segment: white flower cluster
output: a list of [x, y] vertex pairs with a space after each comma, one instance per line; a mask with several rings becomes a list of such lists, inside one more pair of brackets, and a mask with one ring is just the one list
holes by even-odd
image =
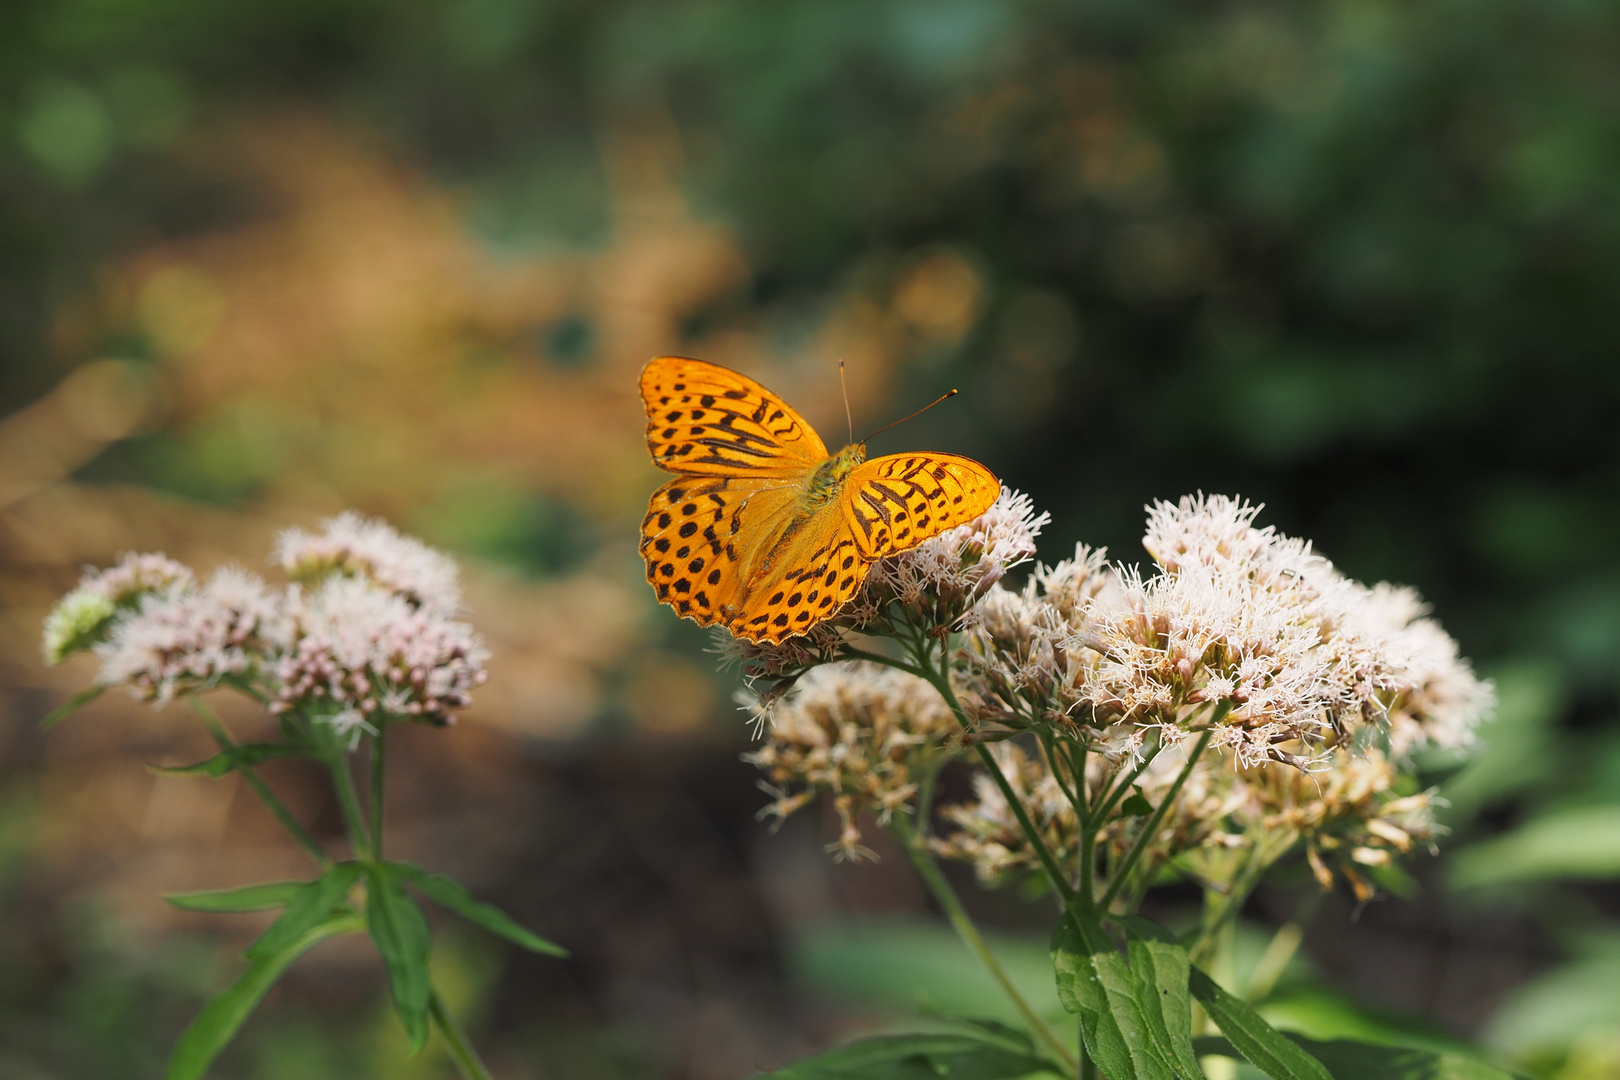
[[[745, 758], [767, 774], [769, 791], [776, 797], [763, 813], [783, 818], [809, 801], [819, 791], [831, 792], [843, 825], [835, 849], [845, 858], [859, 858], [870, 854], [861, 844], [858, 814], [867, 810], [885, 822], [913, 799], [917, 791], [916, 756], [935, 751], [960, 735], [960, 729], [940, 693], [922, 679], [893, 669], [860, 662], [817, 667], [798, 681], [793, 693], [770, 708], [768, 742]], [[745, 698], [745, 704], [758, 708], [757, 699]]]
[[273, 711], [306, 710], [355, 738], [379, 714], [442, 723], [451, 722], [453, 711], [470, 705], [472, 689], [486, 680], [487, 649], [467, 624], [450, 620], [366, 579], [333, 574], [307, 593], [296, 588], [288, 594], [289, 646], [276, 657], [272, 671], [277, 688]]
[[1082, 549], [1076, 559], [1039, 574], [1022, 594], [991, 595], [965, 652], [973, 674], [967, 687], [980, 717], [1025, 724], [1061, 716], [1093, 733], [1128, 726], [1127, 746], [1138, 749], [1150, 731], [1171, 745], [1219, 703], [1224, 709], [1212, 742], [1231, 748], [1245, 767], [1270, 759], [1303, 764], [1359, 727], [1375, 724], [1402, 753], [1425, 740], [1453, 746], [1465, 742], [1493, 699], [1489, 687], [1479, 682], [1409, 590], [1366, 587], [1344, 577], [1305, 543], [1252, 525], [1258, 509], [1227, 497], [1197, 497], [1152, 508], [1144, 543], [1158, 565], [1148, 578], [1134, 568], [1117, 571]]
[[486, 648], [469, 626], [452, 618], [460, 600], [457, 567], [447, 556], [376, 521], [350, 513], [329, 520], [318, 536], [292, 530], [280, 537], [277, 558], [300, 583], [273, 592], [259, 578], [235, 568], [222, 569], [201, 586], [188, 568], [161, 555], [126, 555], [107, 571], [90, 571], [46, 618], [43, 647], [50, 661], [72, 652], [93, 649], [103, 663], [98, 680], [104, 686], [127, 685], [141, 698], [161, 702], [235, 678], [272, 703], [274, 711], [298, 710], [355, 738], [384, 717], [446, 723], [485, 679]]
[[[1209, 728], [1209, 745], [1160, 823], [1141, 873], [1177, 856], [1206, 860], [1213, 881], [1246, 861], [1266, 863], [1301, 838], [1320, 880], [1335, 866], [1361, 894], [1369, 887], [1359, 872], [1434, 836], [1429, 795], [1414, 792], [1401, 771], [1410, 752], [1421, 744], [1464, 745], [1494, 699], [1412, 591], [1385, 585], [1369, 588], [1347, 578], [1306, 544], [1253, 524], [1259, 508], [1231, 498], [1195, 496], [1151, 507], [1144, 544], [1155, 563], [1147, 573], [1110, 564], [1102, 551], [1078, 546], [1073, 558], [1036, 570], [1021, 589], [1000, 581], [1005, 567], [1030, 556], [1041, 518], [1024, 498], [1006, 492], [991, 516], [873, 568], [865, 632], [882, 635], [890, 628], [875, 613], [896, 602], [916, 626], [966, 628], [949, 674], [967, 719], [985, 730], [1031, 731], [1060, 747], [1084, 748], [1085, 773], [1076, 792], [1090, 804], [1129, 779], [1132, 799], [1120, 798], [1096, 837], [1099, 851], [1117, 858], [1137, 842], [1145, 806], [1160, 807], [1184, 766], [1198, 733]], [[850, 805], [892, 813], [910, 791], [890, 782], [852, 802], [850, 774], [820, 764], [846, 760], [877, 735], [873, 727], [817, 727], [808, 717], [832, 715], [825, 701], [885, 700], [885, 725], [904, 725], [889, 669], [846, 665], [816, 669], [774, 706], [771, 742], [753, 760], [785, 778], [840, 793]], [[1001, 788], [981, 775], [974, 800], [942, 811], [955, 830], [935, 843], [938, 851], [973, 863], [985, 878], [998, 878], [1036, 863]], [[1077, 818], [1051, 763], [1011, 741], [996, 744], [995, 757], [1054, 854], [1069, 859], [1078, 849]], [[805, 668], [837, 651], [836, 635], [793, 659]], [[809, 796], [780, 794], [772, 810], [782, 814]], [[943, 741], [919, 745], [942, 753], [957, 743]], [[815, 730], [822, 730], [820, 758], [810, 753]]]
[[225, 676], [250, 676], [285, 639], [285, 625], [278, 601], [257, 577], [232, 566], [217, 571], [205, 584], [197, 587], [188, 572], [162, 591], [145, 593], [129, 616], [114, 621], [105, 640], [93, 647], [102, 664], [98, 681], [105, 685], [128, 685], [140, 697], [165, 703], [180, 693], [210, 685]]
[[47, 618], [42, 639], [42, 650], [47, 663], [56, 664], [72, 652], [88, 648], [100, 638], [120, 609], [137, 603], [142, 596], [175, 587], [184, 589], [195, 582], [190, 569], [160, 553], [141, 554], [125, 552], [115, 565], [105, 570], [86, 568], [77, 587], [60, 600]]
[[455, 615], [462, 601], [458, 566], [448, 556], [413, 538], [402, 535], [385, 523], [350, 511], [324, 521], [321, 533], [312, 535], [294, 527], [279, 536], [273, 559], [297, 582], [315, 581], [335, 572], [365, 578], [419, 606], [447, 615]]

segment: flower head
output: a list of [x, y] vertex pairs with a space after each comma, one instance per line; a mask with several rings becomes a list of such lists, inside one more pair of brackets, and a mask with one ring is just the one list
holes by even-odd
[[274, 558], [294, 580], [311, 584], [333, 574], [364, 577], [415, 605], [452, 616], [459, 609], [461, 598], [458, 567], [448, 556], [416, 539], [402, 535], [385, 522], [348, 511], [324, 521], [321, 534], [311, 534], [295, 528], [283, 532], [277, 542]]
[[421, 607], [363, 577], [331, 576], [309, 591], [295, 591], [288, 602], [289, 642], [275, 662], [273, 674], [278, 684], [273, 710], [301, 709], [355, 735], [377, 717], [416, 719], [439, 724], [452, 722], [454, 711], [469, 706], [472, 689], [486, 680], [487, 649], [471, 628], [432, 609]]
[[767, 742], [745, 758], [764, 772], [776, 800], [764, 812], [783, 818], [823, 791], [832, 793], [844, 828], [835, 847], [844, 857], [857, 858], [871, 854], [861, 844], [857, 816], [865, 809], [885, 821], [908, 805], [916, 793], [916, 769], [920, 757], [938, 751], [961, 733], [947, 705], [934, 688], [917, 676], [869, 663], [847, 663], [818, 667], [799, 680], [791, 693], [770, 707]]
[[280, 604], [258, 577], [234, 567], [221, 568], [200, 588], [187, 574], [161, 591], [143, 594], [136, 609], [113, 622], [105, 640], [94, 648], [103, 663], [98, 681], [105, 685], [128, 685], [138, 696], [163, 703], [181, 692], [200, 688], [226, 676], [246, 676], [257, 669], [286, 633]]
[[77, 587], [62, 598], [46, 618], [41, 649], [47, 663], [57, 663], [72, 653], [91, 648], [103, 640], [120, 610], [134, 607], [144, 596], [174, 587], [188, 587], [196, 581], [190, 569], [160, 553], [125, 552], [115, 565], [105, 570], [86, 568]]

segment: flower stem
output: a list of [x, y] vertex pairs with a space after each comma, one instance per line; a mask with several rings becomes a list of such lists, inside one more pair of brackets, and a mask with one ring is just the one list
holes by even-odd
[[1107, 911], [1127, 881], [1130, 874], [1151, 844], [1165, 816], [1210, 740], [1214, 727], [1226, 710], [1217, 707], [1215, 714], [1200, 735], [1184, 766], [1152, 815], [1130, 851], [1112, 876], [1112, 880], [1097, 906], [1099, 911]]
[[1100, 1070], [1087, 1052], [1084, 1044], [1083, 1027], [1080, 1038], [1079, 1064], [1078, 1073], [1079, 1080], [1102, 1080]]
[[889, 827], [907, 853], [917, 871], [933, 894], [963, 941], [980, 960], [1029, 1026], [1033, 1035], [1072, 1073], [1077, 1067], [1077, 1060], [1023, 996], [988, 946], [930, 853], [923, 847], [907, 820], [897, 815]]
[[371, 845], [373, 856], [378, 859], [382, 858], [383, 844], [385, 800], [385, 756], [387, 721], [379, 721], [376, 734], [372, 741], [371, 752], [370, 800], [372, 833]]
[[[1009, 804], [1027, 838], [1040, 860], [1054, 888], [1067, 904], [1075, 899], [1074, 889], [1066, 878], [986, 744], [979, 742], [974, 747], [987, 770]], [[972, 724], [950, 686], [948, 670], [942, 649], [941, 666], [937, 669], [932, 667], [920, 668], [915, 672], [935, 686], [950, 708], [964, 731], [972, 731]]]
[[[333, 866], [333, 860], [307, 830], [297, 822], [288, 809], [250, 765], [238, 765], [238, 770], [266, 807], [297, 843], [307, 851], [324, 870]], [[235, 751], [237, 745], [212, 709], [198, 698], [192, 697], [190, 701], [194, 709], [203, 720], [215, 742], [225, 752]]]
[[464, 1080], [494, 1080], [480, 1059], [463, 1029], [435, 989], [431, 994], [429, 1005], [430, 1017], [439, 1029], [450, 1056]]
[[332, 774], [340, 808], [355, 856], [363, 860], [375, 858], [369, 840], [370, 836], [350, 770], [348, 755], [340, 751], [328, 759], [329, 770]]

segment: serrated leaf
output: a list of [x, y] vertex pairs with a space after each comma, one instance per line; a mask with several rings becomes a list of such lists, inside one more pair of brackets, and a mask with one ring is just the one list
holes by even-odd
[[367, 883], [367, 921], [371, 936], [387, 967], [395, 1009], [406, 1031], [413, 1055], [421, 1050], [428, 1036], [428, 1014], [431, 986], [428, 965], [431, 942], [428, 925], [421, 909], [404, 891], [400, 876], [393, 866], [372, 863], [365, 868]]
[[311, 927], [328, 918], [344, 900], [360, 876], [360, 866], [356, 863], [340, 863], [328, 870], [319, 878], [300, 886], [287, 904], [283, 912], [258, 940], [248, 947], [243, 956], [250, 961], [277, 953], [299, 938]]
[[1170, 931], [1141, 916], [1129, 916], [1120, 920], [1127, 933], [1127, 952], [1132, 973], [1154, 992], [1155, 1008], [1144, 1008], [1144, 1014], [1167, 1053], [1172, 1065], [1181, 1076], [1202, 1078], [1203, 1074], [1193, 1051], [1191, 1036], [1191, 1004], [1189, 996], [1190, 960], [1186, 950]]
[[347, 913], [326, 920], [310, 927], [280, 950], [255, 960], [232, 985], [213, 997], [181, 1035], [171, 1055], [166, 1080], [201, 1080], [214, 1059], [233, 1037], [267, 992], [292, 962], [323, 939], [364, 929], [358, 915]]
[[[1351, 1040], [1315, 1041], [1290, 1033], [1285, 1038], [1311, 1053], [1327, 1070], [1333, 1080], [1518, 1080], [1518, 1075], [1470, 1056], [1456, 1053], [1365, 1043]], [[1195, 1040], [1197, 1053], [1241, 1057], [1227, 1039], [1209, 1037]]]
[[1133, 972], [1095, 915], [1071, 906], [1054, 933], [1051, 946], [1059, 996], [1068, 1011], [1079, 1014], [1082, 1037], [1089, 1054], [1111, 1080], [1176, 1080], [1175, 1055], [1164, 1045], [1150, 1016], [1159, 1014], [1157, 989]]
[[292, 881], [252, 885], [230, 890], [206, 891], [164, 895], [163, 900], [182, 910], [213, 913], [233, 913], [254, 912], [288, 905], [308, 883]]
[[1030, 1052], [1004, 1044], [1001, 1040], [966, 1034], [919, 1034], [864, 1039], [766, 1074], [767, 1080], [1009, 1080], [1044, 1073], [1065, 1074], [1058, 1066]]
[[394, 862], [388, 864], [412, 886], [436, 902], [489, 931], [505, 938], [533, 952], [564, 958], [570, 956], [567, 950], [533, 933], [490, 904], [477, 900], [466, 888], [447, 876], [429, 873], [414, 865]]
[[77, 693], [48, 714], [40, 721], [40, 731], [48, 730], [72, 713], [98, 698], [108, 687], [97, 683]]
[[200, 775], [218, 778], [243, 767], [251, 767], [267, 760], [282, 758], [308, 756], [308, 752], [298, 747], [283, 743], [252, 743], [241, 745], [199, 762], [182, 766], [147, 766], [151, 771], [165, 775]]
[[1273, 1080], [1335, 1080], [1327, 1068], [1297, 1044], [1274, 1029], [1248, 1004], [1225, 990], [1196, 967], [1190, 970], [1190, 991], [1240, 1054]]

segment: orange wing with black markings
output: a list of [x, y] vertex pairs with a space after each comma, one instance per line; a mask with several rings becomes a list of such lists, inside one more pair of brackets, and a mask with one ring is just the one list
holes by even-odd
[[804, 633], [834, 614], [858, 592], [874, 559], [906, 550], [984, 512], [999, 494], [999, 482], [986, 468], [964, 457], [936, 454], [901, 454], [864, 461], [864, 445], [851, 445], [830, 458], [818, 434], [786, 403], [752, 379], [714, 364], [678, 357], [660, 357], [644, 367], [640, 383], [648, 418], [647, 443], [655, 464], [678, 475], [653, 493], [640, 533], [647, 578], [662, 602], [702, 625], [720, 625], [736, 636], [773, 644]]
[[668, 356], [647, 363], [639, 381], [648, 419], [647, 442], [654, 464], [667, 471], [693, 475], [795, 476], [827, 459], [824, 442], [796, 411], [756, 381], [731, 370], [699, 360]]

